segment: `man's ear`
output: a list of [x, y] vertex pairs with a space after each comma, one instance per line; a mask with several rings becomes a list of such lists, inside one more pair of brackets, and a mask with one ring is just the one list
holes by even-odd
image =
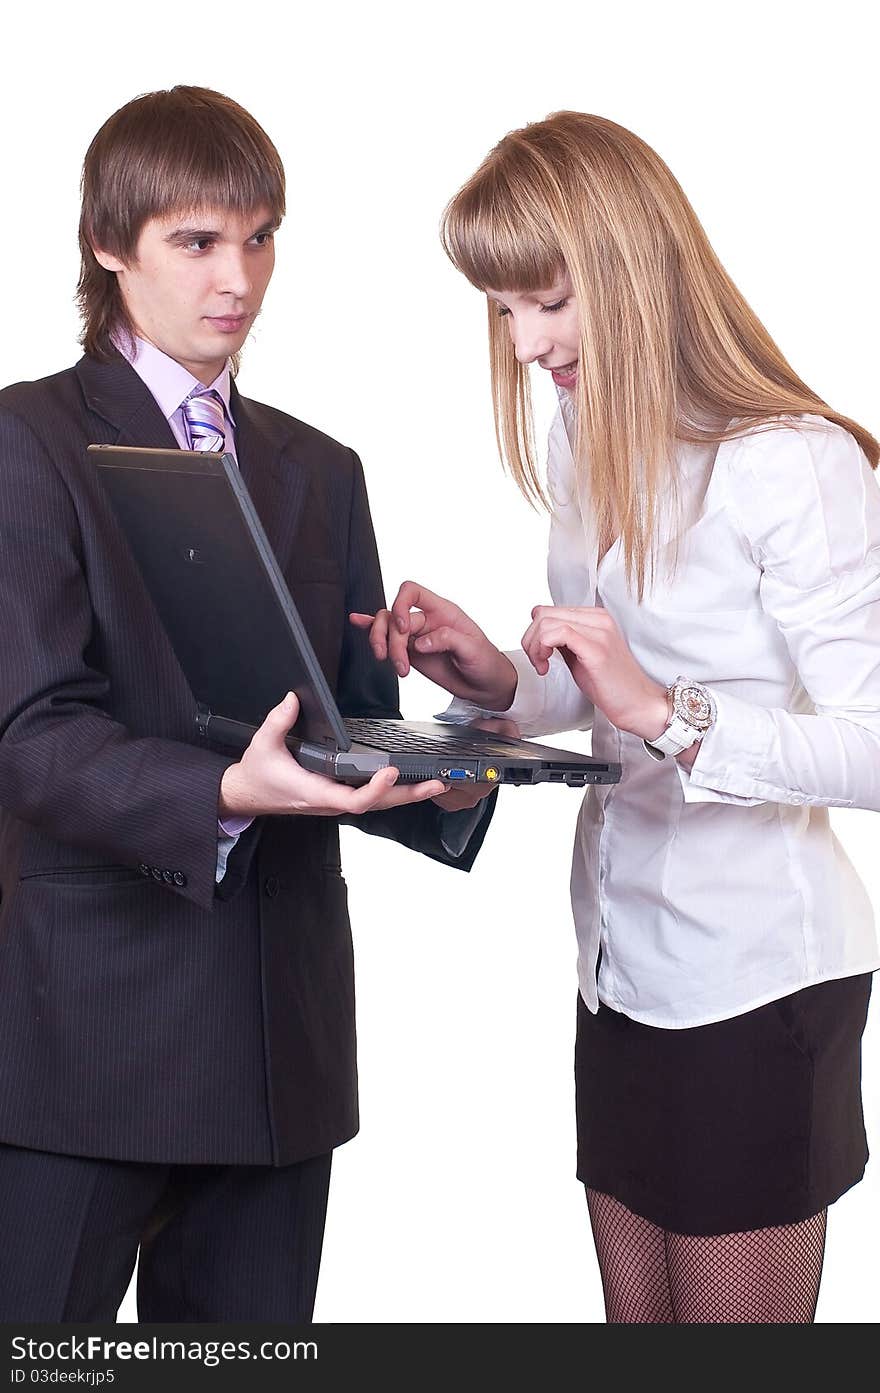
[[113, 254], [94, 247], [92, 247], [93, 254], [100, 265], [105, 269], [112, 272], [118, 272], [127, 269], [125, 263]]

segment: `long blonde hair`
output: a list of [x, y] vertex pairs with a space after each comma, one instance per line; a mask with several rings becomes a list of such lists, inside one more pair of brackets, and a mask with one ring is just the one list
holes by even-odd
[[[836, 413], [801, 381], [724, 270], [680, 185], [661, 158], [638, 137], [616, 123], [594, 115], [564, 111], [506, 135], [446, 207], [440, 233], [449, 259], [477, 288], [526, 292], [549, 288], [567, 270], [580, 315], [580, 346], [575, 398], [577, 425], [574, 453], [581, 485], [586, 478], [601, 552], [619, 535], [629, 581], [641, 595], [655, 568], [655, 536], [662, 505], [677, 495], [673, 464], [676, 441], [718, 443], [757, 428], [779, 428], [781, 415], [817, 414], [851, 432], [876, 469], [880, 445], [864, 427]], [[528, 369], [517, 361], [506, 327], [489, 302], [489, 334], [494, 416], [499, 453], [528, 499], [546, 502], [536, 462]]]

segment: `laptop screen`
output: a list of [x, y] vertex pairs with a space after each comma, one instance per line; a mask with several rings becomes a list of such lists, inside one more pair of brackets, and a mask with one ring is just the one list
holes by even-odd
[[89, 446], [88, 453], [95, 464], [196, 701], [216, 715], [257, 726], [290, 689], [297, 693], [302, 707], [295, 733], [302, 739], [347, 749], [351, 746], [333, 697], [232, 456], [177, 450], [150, 450], [111, 446]]

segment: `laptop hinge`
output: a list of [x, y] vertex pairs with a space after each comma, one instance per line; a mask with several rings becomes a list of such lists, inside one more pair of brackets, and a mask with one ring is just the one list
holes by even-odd
[[198, 703], [196, 715], [196, 725], [200, 735], [204, 738], [207, 738], [208, 730], [212, 714], [210, 708], [202, 703]]

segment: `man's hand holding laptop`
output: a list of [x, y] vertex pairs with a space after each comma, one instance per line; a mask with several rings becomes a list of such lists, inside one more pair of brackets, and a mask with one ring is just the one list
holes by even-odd
[[[393, 766], [378, 771], [368, 783], [356, 788], [302, 768], [284, 742], [299, 717], [300, 705], [295, 693], [291, 693], [270, 711], [239, 760], [225, 771], [221, 784], [218, 814], [221, 819], [267, 815], [306, 815], [335, 817], [345, 814], [356, 815], [432, 799], [448, 813], [471, 808], [493, 791], [491, 784], [451, 788], [439, 779], [416, 784], [397, 785], [398, 772]], [[489, 719], [474, 723], [483, 729], [518, 738], [519, 731], [513, 722]]]
[[228, 767], [221, 782], [218, 815], [224, 821], [230, 818], [293, 814], [334, 817], [346, 814], [356, 815], [444, 796], [446, 785], [440, 780], [396, 786], [398, 771], [392, 767], [381, 769], [364, 785], [355, 788], [302, 768], [284, 741], [299, 717], [300, 703], [292, 691], [267, 715], [238, 762]]

